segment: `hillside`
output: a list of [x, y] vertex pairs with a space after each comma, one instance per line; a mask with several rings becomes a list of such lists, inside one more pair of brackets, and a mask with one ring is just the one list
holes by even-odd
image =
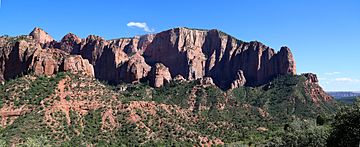
[[29, 35], [12, 37], [0, 36], [0, 108], [1, 126], [0, 133], [0, 145], [51, 146], [193, 146], [229, 145], [233, 146], [246, 145], [269, 146], [325, 146], [329, 130], [329, 118], [336, 112], [338, 105], [318, 84], [317, 76], [311, 73], [296, 75], [296, 66], [293, 55], [288, 47], [283, 47], [277, 52], [273, 49], [257, 41], [244, 42], [218, 30], [207, 30], [183, 28], [175, 28], [155, 34], [109, 40], [93, 35], [82, 39], [71, 33], [67, 34], [59, 41], [54, 40], [49, 34], [39, 28], [35, 28]]
[[240, 87], [227, 92], [223, 92], [215, 86], [202, 81], [173, 81], [160, 88], [153, 88], [144, 83], [136, 84], [123, 84], [116, 86], [107, 85], [94, 79], [68, 73], [60, 73], [50, 77], [28, 75], [11, 80], [0, 87], [2, 99], [0, 113], [3, 128], [0, 132], [1, 139], [8, 144], [21, 144], [33, 140], [50, 145], [63, 145], [67, 146], [82, 145], [145, 145], [176, 144], [180, 145], [225, 144], [237, 143], [244, 144], [252, 143], [261, 144], [273, 144], [286, 143], [282, 138], [285, 125], [306, 120], [313, 123], [316, 116], [323, 114], [332, 114], [336, 107], [331, 99], [326, 99], [318, 95], [316, 100], [312, 97], [307, 88], [317, 89], [318, 85], [307, 82], [306, 76], [280, 76], [268, 84], [258, 87]]

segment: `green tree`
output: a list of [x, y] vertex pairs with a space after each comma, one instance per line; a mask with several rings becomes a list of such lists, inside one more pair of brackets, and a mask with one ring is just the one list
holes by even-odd
[[324, 125], [326, 121], [326, 120], [323, 116], [319, 115], [320, 116], [317, 116], [316, 120], [316, 124], [322, 126], [320, 125]]
[[336, 114], [334, 122], [332, 124], [332, 129], [333, 129], [328, 140], [328, 146], [355, 146], [359, 146], [360, 140], [360, 103], [359, 98], [354, 104], [353, 106], [344, 108]]

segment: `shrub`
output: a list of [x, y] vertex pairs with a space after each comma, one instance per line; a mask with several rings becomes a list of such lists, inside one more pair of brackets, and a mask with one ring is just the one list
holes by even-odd
[[331, 126], [332, 126], [332, 131], [327, 143], [328, 146], [358, 146], [360, 142], [360, 103], [359, 99], [350, 107], [346, 107], [337, 113]]

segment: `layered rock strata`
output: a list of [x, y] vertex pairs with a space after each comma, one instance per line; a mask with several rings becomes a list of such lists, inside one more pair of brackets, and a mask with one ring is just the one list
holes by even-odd
[[[225, 90], [235, 88], [241, 86], [256, 86], [264, 84], [271, 80], [278, 75], [296, 74], [296, 65], [292, 54], [289, 48], [283, 46], [277, 53], [275, 50], [256, 41], [248, 42], [244, 42], [233, 37], [218, 30], [203, 30], [183, 28], [176, 28], [154, 34], [119, 39], [107, 40], [99, 36], [91, 35], [84, 39], [82, 39], [71, 33], [67, 34], [58, 42], [53, 40], [51, 36], [41, 29], [35, 28], [26, 39], [20, 41], [16, 40], [14, 44], [9, 43], [11, 38], [2, 37], [0, 43], [1, 50], [0, 65], [0, 80], [2, 81], [14, 77], [31, 69], [40, 74], [50, 75], [65, 70], [70, 69], [76, 72], [84, 72], [88, 75], [92, 75], [101, 80], [116, 84], [122, 82], [132, 83], [147, 80], [156, 87], [161, 86], [170, 79], [180, 76], [187, 80], [196, 80], [210, 77], [214, 84]], [[69, 68], [63, 68], [64, 60], [66, 64]], [[91, 64], [94, 72], [91, 74], [91, 67], [87, 64]], [[73, 56], [66, 60], [67, 56]]]

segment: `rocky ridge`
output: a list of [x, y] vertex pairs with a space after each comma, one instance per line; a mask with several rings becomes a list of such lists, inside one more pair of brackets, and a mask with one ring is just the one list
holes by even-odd
[[[306, 74], [301, 74], [306, 77], [306, 81], [305, 82], [306, 86], [305, 89], [312, 99], [314, 103], [319, 104], [317, 103], [323, 100], [327, 101], [331, 101], [333, 98], [326, 93], [319, 85], [318, 82], [319, 82], [316, 74], [310, 73], [304, 73]], [[319, 99], [320, 98], [322, 99]]]
[[84, 39], [80, 38], [74, 34], [70, 33], [64, 36], [59, 42], [54, 40], [49, 34], [39, 28], [35, 28], [29, 35], [14, 39], [15, 38], [0, 37], [0, 81], [2, 81], [13, 78], [21, 74], [25, 74], [33, 71], [37, 74], [51, 75], [61, 71], [81, 72], [86, 75], [115, 84], [123, 82], [130, 83], [140, 82], [141, 80], [148, 81], [155, 87], [159, 87], [168, 82], [176, 77], [182, 77], [186, 80], [196, 80], [210, 77], [214, 84], [224, 90], [231, 89], [241, 86], [257, 86], [262, 85], [268, 82], [278, 75], [296, 75], [296, 65], [292, 53], [288, 47], [282, 47], [279, 52], [256, 41], [248, 42], [244, 42], [233, 37], [218, 30], [203, 30], [184, 28], [176, 28], [161, 32], [157, 34], [144, 35], [131, 38], [126, 38], [107, 40], [99, 36], [91, 35]]

